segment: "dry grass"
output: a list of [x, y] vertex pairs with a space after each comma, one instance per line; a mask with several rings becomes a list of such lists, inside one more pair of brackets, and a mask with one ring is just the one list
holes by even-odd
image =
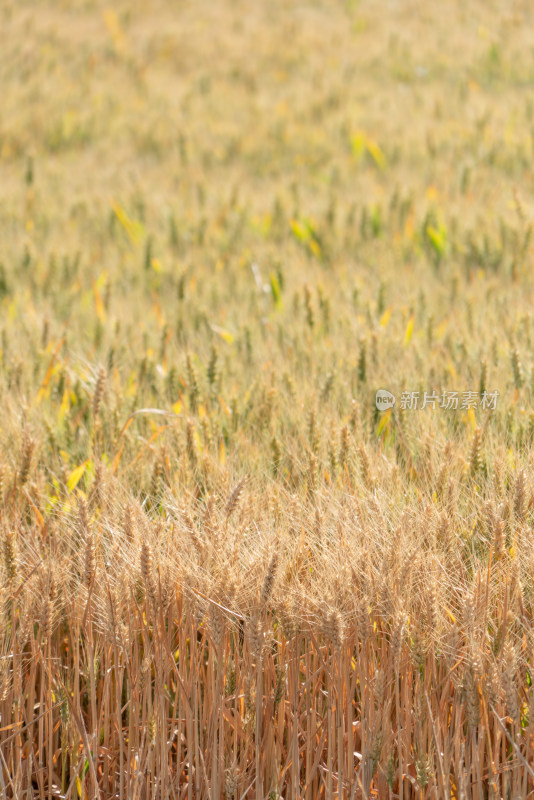
[[[166, 798], [254, 800], [410, 798], [524, 798], [534, 793], [534, 555], [534, 410], [532, 231], [532, 27], [527, 4], [463, 2], [419, 9], [415, 3], [169, 2], [88, 2], [4, 2], [0, 11], [2, 110], [0, 121], [0, 220], [3, 246], [0, 268], [0, 797], [13, 798]], [[496, 409], [402, 409], [401, 392], [499, 392]], [[389, 388], [398, 398], [392, 411], [377, 411], [376, 390]]]

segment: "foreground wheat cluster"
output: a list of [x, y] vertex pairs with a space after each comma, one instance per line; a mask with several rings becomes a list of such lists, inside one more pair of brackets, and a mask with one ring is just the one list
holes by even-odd
[[[534, 588], [532, 175], [534, 104], [528, 90], [534, 76], [528, 3], [466, 2], [420, 8], [416, 3], [302, 2], [51, 2], [1, 3], [0, 230], [0, 797], [143, 800], [353, 800], [427, 798], [527, 798], [534, 792]], [[395, 406], [380, 411], [374, 400], [379, 389], [396, 395]], [[457, 407], [441, 400], [457, 391]]]

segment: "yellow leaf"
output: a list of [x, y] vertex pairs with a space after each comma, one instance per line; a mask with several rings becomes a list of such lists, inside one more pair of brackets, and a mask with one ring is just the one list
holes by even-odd
[[377, 430], [377, 437], [381, 434], [384, 429], [388, 430], [392, 408], [388, 408], [383, 414], [380, 420]]
[[144, 226], [139, 221], [131, 219], [123, 208], [117, 203], [113, 201], [112, 207], [115, 214], [125, 231], [132, 244], [136, 245], [139, 244], [144, 232]]
[[474, 432], [477, 426], [475, 411], [474, 411], [473, 407], [469, 407], [467, 413], [468, 422], [470, 425], [473, 431]]
[[392, 307], [391, 306], [385, 310], [380, 319], [380, 326], [382, 327], [386, 327], [389, 321], [390, 320]]
[[116, 474], [119, 465], [123, 450], [124, 446], [124, 441], [122, 441], [121, 446], [114, 458], [112, 468], [113, 474]]
[[17, 301], [15, 297], [10, 304], [8, 306], [7, 311], [7, 315], [10, 320], [12, 320], [16, 319], [17, 315]]
[[445, 254], [447, 241], [447, 236], [446, 229], [442, 224], [437, 228], [434, 226], [429, 224], [426, 228], [426, 233], [437, 255], [441, 257]]
[[380, 170], [384, 170], [386, 168], [387, 164], [386, 158], [382, 150], [376, 141], [368, 140], [367, 143], [367, 149], [372, 158], [376, 165]]
[[404, 340], [404, 344], [406, 347], [409, 343], [412, 337], [414, 325], [414, 314], [412, 314], [408, 322], [405, 334]]
[[[168, 425], [163, 425], [154, 432], [150, 438], [145, 444], [143, 448], [139, 451], [133, 460], [125, 468], [124, 466], [123, 472], [128, 471], [143, 455], [145, 450], [149, 448], [154, 441], [160, 436], [162, 432], [168, 428]], [[195, 433], [199, 442], [198, 432]], [[130, 421], [134, 418], [131, 416]], [[125, 430], [126, 426], [124, 426], [123, 431]], [[153, 412], [156, 410], [152, 410]]]
[[175, 414], [180, 415], [182, 410], [182, 405], [181, 401], [177, 401], [172, 405], [172, 409]]
[[225, 413], [228, 417], [232, 416], [232, 412], [231, 410], [227, 405], [221, 395], [219, 395], [218, 398], [219, 402]]
[[295, 219], [290, 220], [290, 226], [292, 231], [298, 240], [306, 243], [309, 238], [309, 232], [307, 228], [302, 223]]
[[354, 155], [358, 160], [362, 158], [365, 152], [366, 144], [366, 137], [364, 133], [359, 131], [353, 135], [351, 145], [352, 143], [352, 150]]
[[438, 339], [442, 339], [445, 334], [447, 330], [448, 323], [447, 319], [445, 319], [436, 327], [435, 332], [435, 337]]
[[59, 497], [56, 495], [51, 495], [48, 500], [48, 502], [45, 507], [46, 512], [48, 513], [55, 505], [59, 500]]
[[311, 238], [309, 242], [309, 245], [310, 249], [314, 255], [318, 258], [321, 256], [321, 249], [319, 244], [315, 239]]
[[28, 493], [24, 488], [24, 493], [31, 506], [33, 510], [38, 523], [42, 531], [44, 531], [46, 527], [43, 516], [37, 507], [32, 500]]
[[128, 429], [132, 423], [134, 419], [134, 415], [132, 414], [127, 420], [120, 432], [119, 436], [119, 440], [123, 436]]
[[82, 796], [82, 785], [79, 777], [77, 776], [76, 775], [75, 784], [76, 782], [76, 787], [79, 798], [83, 797]]
[[452, 378], [456, 378], [457, 376], [457, 372], [452, 360], [449, 359], [447, 363], [447, 370], [452, 377]]
[[216, 325], [211, 325], [211, 329], [221, 337], [225, 341], [231, 344], [234, 340], [233, 334], [223, 328]]
[[219, 451], [219, 459], [222, 466], [224, 466], [226, 462], [226, 454], [224, 441], [225, 440], [221, 439]]
[[126, 48], [126, 40], [125, 35], [120, 23], [116, 12], [112, 9], [107, 9], [103, 11], [104, 21], [116, 52], [120, 54], [125, 52]]
[[70, 393], [68, 389], [65, 389], [59, 411], [59, 421], [63, 421], [69, 409], [70, 403], [69, 401]]
[[363, 131], [357, 131], [352, 137], [351, 141], [353, 154], [358, 161], [362, 159], [366, 151], [376, 166], [382, 171], [387, 165], [387, 160], [383, 151], [377, 142], [371, 139]]
[[199, 404], [198, 407], [197, 412], [200, 419], [201, 419], [207, 416], [207, 413], [205, 407], [201, 404]]
[[455, 617], [454, 616], [450, 610], [445, 606], [443, 606], [444, 609], [447, 614], [452, 622], [455, 623], [456, 621]]
[[95, 281], [92, 279], [92, 285], [95, 302], [95, 309], [97, 317], [102, 321], [106, 320], [105, 319], [105, 310], [100, 291]]
[[157, 299], [155, 299], [153, 307], [155, 316], [158, 323], [163, 328], [165, 324], [165, 319], [162, 312], [161, 307]]
[[45, 377], [41, 386], [38, 392], [35, 403], [38, 405], [44, 397], [46, 390], [53, 374], [54, 364], [58, 354], [62, 347], [66, 337], [62, 337], [54, 351], [51, 358]]
[[89, 463], [90, 459], [88, 459], [72, 471], [69, 475], [67, 479], [67, 488], [70, 493], [77, 485], [81, 479], [84, 474], [87, 467]]

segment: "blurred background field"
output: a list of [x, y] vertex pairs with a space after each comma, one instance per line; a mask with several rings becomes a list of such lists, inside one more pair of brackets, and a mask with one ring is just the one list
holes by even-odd
[[[532, 255], [534, 112], [534, 54], [530, 8], [526, 2], [244, 2], [6, 2], [0, 6], [0, 390], [1, 626], [0, 645], [0, 790], [4, 796], [260, 798], [526, 797], [533, 785], [533, 493], [534, 393]], [[472, 408], [401, 408], [402, 392], [445, 392], [476, 393]], [[379, 388], [397, 395], [394, 408], [381, 413], [374, 402]], [[481, 407], [483, 392], [499, 392], [495, 410]]]

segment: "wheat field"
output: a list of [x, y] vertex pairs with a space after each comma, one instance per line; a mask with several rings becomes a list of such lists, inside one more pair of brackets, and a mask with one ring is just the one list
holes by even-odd
[[0, 682], [0, 797], [143, 800], [517, 800], [534, 796], [534, 275], [533, 271], [534, 25], [527, 1], [303, 0], [128, 0], [4, 0], [0, 5]]

